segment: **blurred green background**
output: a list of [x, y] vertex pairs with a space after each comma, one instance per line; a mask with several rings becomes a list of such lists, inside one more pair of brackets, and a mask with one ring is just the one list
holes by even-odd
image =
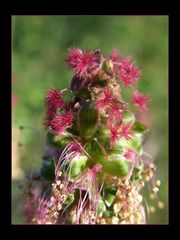
[[[161, 185], [159, 193], [159, 199], [164, 202], [164, 208], [161, 210], [157, 208], [155, 213], [151, 213], [149, 223], [156, 224], [164, 224], [168, 223], [168, 17], [166, 16], [12, 16], [12, 87], [13, 105], [12, 127], [13, 131], [12, 142], [13, 151], [12, 162], [12, 223], [24, 223], [24, 218], [22, 208], [24, 198], [21, 192], [27, 175], [33, 171], [39, 169], [42, 159], [45, 141], [45, 132], [43, 126], [43, 120], [45, 112], [44, 103], [44, 97], [47, 90], [53, 86], [60, 90], [61, 89], [68, 86], [73, 75], [64, 62], [67, 53], [67, 49], [71, 47], [79, 47], [85, 50], [90, 48], [95, 49], [101, 49], [102, 53], [107, 56], [115, 49], [120, 50], [125, 56], [130, 55], [135, 60], [137, 65], [143, 67], [142, 71], [143, 77], [139, 82], [138, 89], [149, 93], [152, 99], [150, 111], [144, 115], [142, 120], [151, 128], [145, 137], [145, 150], [152, 155], [157, 166], [157, 176], [161, 181]], [[20, 130], [18, 126], [28, 126], [24, 130]], [[150, 206], [152, 201], [147, 197], [147, 200]]]

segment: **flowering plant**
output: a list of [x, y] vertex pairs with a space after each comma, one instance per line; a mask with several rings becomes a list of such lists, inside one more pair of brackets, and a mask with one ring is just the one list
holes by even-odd
[[[143, 151], [143, 134], [147, 131], [147, 127], [138, 121], [130, 108], [130, 102], [142, 112], [148, 110], [150, 99], [148, 95], [140, 92], [135, 88], [141, 75], [140, 71], [130, 57], [124, 58], [114, 50], [110, 56], [105, 58], [99, 49], [94, 52], [71, 48], [65, 61], [74, 72], [74, 76], [71, 82], [71, 89], [64, 89], [60, 91], [54, 88], [48, 90], [45, 100], [45, 104], [47, 111], [45, 121], [48, 148], [40, 171], [29, 178], [27, 189], [28, 197], [24, 208], [28, 222], [36, 224], [146, 224], [145, 201], [142, 195], [142, 189], [147, 181], [152, 183], [152, 191], [154, 198], [158, 190], [159, 181], [154, 181], [155, 166], [150, 155]], [[129, 104], [123, 97], [123, 87], [132, 89], [131, 98]], [[41, 188], [34, 187], [33, 182], [39, 183]]]

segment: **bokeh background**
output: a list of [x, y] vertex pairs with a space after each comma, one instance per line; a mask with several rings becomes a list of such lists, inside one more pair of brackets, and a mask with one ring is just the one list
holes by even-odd
[[[118, 49], [126, 56], [132, 56], [138, 66], [143, 66], [142, 70], [143, 78], [139, 81], [138, 90], [149, 93], [152, 99], [150, 111], [141, 116], [143, 122], [149, 126], [150, 130], [145, 137], [145, 150], [152, 155], [157, 166], [157, 176], [161, 181], [161, 185], [159, 193], [159, 198], [164, 204], [164, 208], [160, 210], [157, 207], [155, 212], [150, 214], [149, 224], [168, 224], [168, 17], [166, 16], [12, 16], [12, 113], [12, 148], [13, 152], [12, 157], [12, 223], [24, 223], [24, 219], [22, 207], [24, 202], [24, 197], [21, 192], [27, 176], [40, 168], [45, 142], [45, 132], [43, 126], [43, 122], [45, 110], [44, 105], [44, 97], [47, 90], [53, 86], [60, 90], [61, 89], [68, 86], [73, 75], [64, 62], [67, 53], [67, 49], [71, 47], [79, 47], [85, 50], [90, 49], [100, 49], [105, 56], [109, 55], [113, 49]], [[147, 194], [147, 200], [150, 206], [152, 203]], [[20, 129], [21, 125], [25, 128]]]

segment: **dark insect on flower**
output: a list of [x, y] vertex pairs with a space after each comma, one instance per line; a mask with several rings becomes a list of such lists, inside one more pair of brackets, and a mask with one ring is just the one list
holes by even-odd
[[148, 109], [148, 107], [150, 100], [149, 96], [141, 93], [137, 91], [134, 91], [132, 95], [132, 100], [133, 104], [138, 105], [140, 110], [143, 111], [147, 111]]
[[85, 79], [77, 75], [76, 75], [72, 78], [71, 83], [71, 90], [73, 91], [77, 91], [81, 89], [84, 85], [85, 83]]

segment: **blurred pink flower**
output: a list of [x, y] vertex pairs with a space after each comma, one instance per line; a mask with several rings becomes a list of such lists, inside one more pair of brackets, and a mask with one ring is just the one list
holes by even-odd
[[141, 93], [137, 91], [134, 91], [132, 95], [132, 100], [133, 104], [134, 104], [138, 105], [140, 110], [143, 111], [147, 111], [148, 109], [149, 102], [150, 100], [149, 96]]

